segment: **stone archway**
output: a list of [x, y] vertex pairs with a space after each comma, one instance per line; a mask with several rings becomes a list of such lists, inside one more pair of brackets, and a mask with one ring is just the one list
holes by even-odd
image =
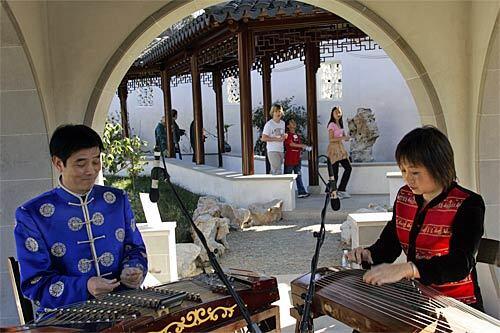
[[[423, 124], [431, 124], [436, 126], [446, 133], [447, 132], [445, 120], [438, 96], [424, 66], [415, 53], [400, 35], [385, 20], [358, 1], [334, 0], [302, 0], [302, 1], [328, 10], [346, 19], [361, 29], [377, 41], [402, 73], [414, 98]], [[191, 0], [181, 4], [174, 2], [167, 4], [142, 22], [128, 37], [114, 53], [101, 74], [93, 91], [87, 107], [83, 122], [101, 132], [110, 102], [121, 80], [132, 63], [149, 43], [153, 39], [167, 28], [184, 17], [198, 10], [205, 8], [224, 1], [218, 0], [197, 1]]]

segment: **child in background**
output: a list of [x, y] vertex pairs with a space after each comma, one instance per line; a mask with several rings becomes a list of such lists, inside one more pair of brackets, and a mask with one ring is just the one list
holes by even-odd
[[295, 132], [297, 125], [294, 119], [290, 119], [286, 122], [286, 126], [288, 134], [284, 142], [285, 147], [284, 168], [284, 173], [287, 174], [295, 173], [297, 176], [296, 180], [299, 198], [305, 198], [311, 195], [305, 190], [302, 182], [301, 171], [301, 153], [303, 149], [310, 151], [312, 150], [312, 147], [302, 144], [300, 135]]

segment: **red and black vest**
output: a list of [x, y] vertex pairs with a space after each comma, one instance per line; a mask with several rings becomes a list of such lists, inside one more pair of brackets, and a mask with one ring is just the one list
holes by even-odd
[[[457, 211], [464, 201], [470, 195], [457, 187], [452, 188], [444, 199], [435, 206], [427, 208], [423, 208], [425, 216], [421, 225], [414, 225], [415, 223], [418, 211], [418, 205], [411, 190], [408, 186], [404, 186], [399, 192], [397, 196], [395, 209], [396, 213], [396, 231], [403, 250], [407, 256], [409, 261], [423, 259], [429, 259], [435, 256], [442, 256], [449, 253], [450, 238], [452, 234], [452, 227]], [[467, 277], [460, 281], [430, 286], [446, 295], [456, 299], [464, 303], [469, 304], [476, 303], [474, 284], [472, 272]]]

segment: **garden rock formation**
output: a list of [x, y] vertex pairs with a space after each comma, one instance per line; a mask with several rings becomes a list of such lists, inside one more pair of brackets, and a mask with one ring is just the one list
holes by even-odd
[[375, 116], [373, 112], [370, 108], [358, 108], [355, 116], [350, 119], [348, 117], [348, 123], [349, 133], [352, 139], [350, 142], [350, 156], [353, 162], [371, 162], [374, 160], [372, 151], [374, 143], [379, 136], [378, 128], [375, 120]]

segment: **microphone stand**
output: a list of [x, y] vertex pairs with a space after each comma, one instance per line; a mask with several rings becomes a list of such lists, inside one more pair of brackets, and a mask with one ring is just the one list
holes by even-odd
[[249, 312], [241, 298], [236, 292], [224, 273], [222, 268], [218, 262], [216, 257], [209, 247], [205, 237], [193, 221], [192, 217], [187, 210], [178, 194], [170, 180], [170, 176], [167, 171], [166, 164], [163, 152], [160, 152], [162, 158], [163, 166], [162, 170], [165, 182], [168, 183], [173, 192], [180, 207], [184, 215], [189, 221], [191, 225], [207, 253], [210, 263], [214, 269], [215, 272], [227, 289], [229, 293], [234, 299], [242, 315], [247, 323], [248, 330], [252, 333], [261, 333], [259, 326], [255, 323], [252, 322]]
[[[325, 200], [323, 208], [321, 212], [321, 221], [320, 230], [317, 232], [312, 232], [317, 241], [314, 255], [311, 261], [311, 265], [310, 280], [307, 294], [303, 295], [304, 301], [302, 308], [301, 318], [299, 332], [303, 333], [310, 332], [310, 333], [314, 332], [314, 328], [313, 319], [311, 315], [311, 309], [313, 296], [315, 292], [315, 279], [321, 246], [323, 245], [325, 234], [325, 219], [327, 207], [330, 200], [331, 194], [336, 189], [330, 187], [330, 183], [325, 182], [323, 178], [319, 175], [326, 187], [325, 194]], [[323, 156], [322, 154], [319, 158]]]

